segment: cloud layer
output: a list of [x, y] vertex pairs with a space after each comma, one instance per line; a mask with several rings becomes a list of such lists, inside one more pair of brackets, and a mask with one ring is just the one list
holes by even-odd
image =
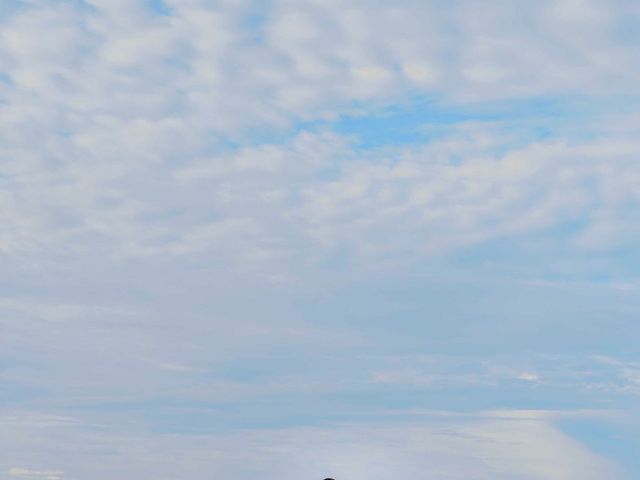
[[[441, 478], [516, 479], [550, 479], [559, 480], [611, 478], [616, 472], [613, 466], [603, 459], [595, 457], [574, 441], [553, 427], [546, 414], [539, 412], [491, 412], [462, 416], [443, 411], [427, 414], [428, 423], [418, 417], [410, 424], [389, 422], [385, 425], [336, 425], [331, 428], [309, 428], [245, 432], [229, 435], [189, 437], [175, 435], [120, 437], [89, 427], [70, 429], [58, 425], [10, 428], [12, 434], [20, 433], [21, 440], [8, 451], [25, 461], [69, 466], [65, 472], [37, 470], [13, 467], [8, 470], [10, 477], [32, 479], [76, 479], [90, 475], [99, 480], [120, 476], [145, 479], [161, 477], [176, 479], [206, 471], [213, 475], [244, 480], [259, 475], [286, 479], [327, 475], [358, 480], [382, 480], [399, 475], [433, 479]], [[47, 441], [53, 438], [64, 440], [64, 447], [51, 447]], [[82, 452], [82, 458], [73, 458], [70, 450]], [[29, 456], [19, 453], [26, 450], [33, 453]]]
[[[636, 345], [639, 185], [638, 55], [640, 7], [631, 0], [452, 1], [306, 0], [237, 1], [167, 0], [10, 1], [0, 4], [0, 423], [1, 470], [9, 477], [33, 480], [183, 478], [195, 472], [241, 480], [261, 476], [381, 479], [395, 477], [547, 479], [633, 478], [640, 465], [627, 453], [638, 425], [620, 420], [634, 418], [640, 382]], [[613, 450], [592, 439], [593, 422], [617, 439]]]

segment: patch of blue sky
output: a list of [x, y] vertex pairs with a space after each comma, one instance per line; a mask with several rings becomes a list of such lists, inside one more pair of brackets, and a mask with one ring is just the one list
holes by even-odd
[[[367, 340], [374, 343], [384, 354], [436, 354], [485, 357], [512, 355], [516, 358], [527, 358], [526, 351], [541, 354], [616, 354], [633, 351], [638, 328], [630, 328], [630, 324], [640, 311], [637, 295], [613, 288], [558, 282], [548, 284], [523, 280], [515, 281], [507, 276], [459, 274], [459, 278], [449, 277], [451, 269], [435, 268], [433, 278], [406, 278], [393, 280], [387, 285], [361, 285], [344, 288], [331, 299], [307, 299], [302, 307], [306, 318], [325, 325], [349, 325], [354, 329], [367, 332]], [[579, 327], [574, 321], [580, 319]]]
[[[330, 131], [352, 139], [352, 148], [356, 151], [384, 150], [390, 148], [418, 146], [446, 137], [460, 126], [473, 123], [484, 124], [505, 136], [504, 141], [498, 143], [492, 153], [498, 155], [533, 142], [557, 138], [566, 141], [590, 141], [598, 136], [598, 121], [611, 113], [631, 112], [638, 104], [634, 99], [618, 97], [588, 98], [566, 95], [539, 97], [526, 99], [456, 104], [441, 98], [425, 96], [414, 96], [402, 102], [382, 104], [356, 104], [344, 109], [342, 114], [331, 120], [293, 121], [288, 127], [278, 126], [271, 128], [254, 129], [235, 138], [220, 137], [218, 144], [224, 149], [233, 150], [253, 145], [268, 144], [285, 144], [302, 132]], [[256, 15], [252, 22], [260, 22], [260, 14]]]
[[556, 426], [594, 452], [616, 462], [627, 475], [629, 479], [636, 478], [637, 473], [640, 469], [640, 438], [637, 433], [637, 422], [628, 422], [628, 419], [612, 418], [594, 418], [590, 419], [569, 417], [556, 422]]
[[169, 16], [173, 13], [171, 9], [163, 0], [148, 0], [149, 7], [156, 13], [160, 15]]
[[619, 19], [615, 28], [611, 30], [611, 34], [617, 42], [631, 46], [635, 48], [640, 38], [640, 33], [637, 27], [637, 19], [633, 16], [626, 16]]
[[[0, 407], [12, 406], [17, 407], [22, 406], [35, 399], [47, 398], [47, 393], [46, 389], [28, 385], [25, 385], [18, 381], [0, 381]], [[12, 362], [5, 361], [0, 366], [0, 372], [8, 370]]]
[[263, 28], [267, 21], [267, 17], [265, 13], [266, 9], [266, 1], [261, 4], [257, 4], [246, 13], [242, 18], [242, 24], [250, 40], [258, 43], [263, 41]]
[[13, 12], [25, 6], [27, 4], [23, 1], [15, 0], [5, 0], [0, 3], [0, 22], [6, 18]]
[[[517, 100], [459, 105], [428, 97], [418, 97], [406, 102], [370, 110], [363, 114], [345, 115], [333, 122], [329, 123], [330, 128], [338, 133], [352, 136], [357, 139], [357, 147], [361, 149], [370, 149], [403, 145], [420, 144], [445, 136], [457, 125], [473, 122], [484, 122], [499, 125], [506, 132], [513, 131], [526, 132], [526, 141], [539, 140], [572, 131], [574, 135], [587, 135], [585, 129], [575, 129], [577, 124], [583, 125], [606, 108], [606, 104], [598, 105], [590, 100], [573, 97], [545, 97]], [[506, 150], [514, 145], [502, 145]]]

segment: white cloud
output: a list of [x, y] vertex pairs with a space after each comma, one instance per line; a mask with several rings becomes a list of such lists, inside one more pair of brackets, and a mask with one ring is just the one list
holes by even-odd
[[[3, 252], [14, 255], [44, 251], [63, 253], [70, 241], [79, 253], [97, 248], [114, 257], [215, 253], [247, 261], [294, 258], [299, 255], [317, 259], [337, 248], [347, 248], [351, 255], [373, 258], [400, 253], [408, 259], [449, 251], [500, 238], [515, 238], [547, 232], [568, 222], [583, 224], [572, 234], [563, 234], [567, 248], [606, 250], [626, 245], [638, 236], [633, 219], [638, 201], [635, 179], [640, 176], [636, 161], [640, 144], [623, 136], [569, 145], [558, 141], [535, 141], [502, 153], [496, 153], [505, 138], [495, 125], [468, 125], [422, 147], [401, 147], [375, 152], [354, 152], [347, 140], [336, 135], [304, 133], [284, 144], [264, 144], [182, 164], [184, 168], [161, 168], [155, 161], [145, 166], [134, 161], [115, 167], [96, 157], [94, 167], [71, 163], [61, 171], [33, 170], [14, 175], [6, 191], [0, 241]], [[29, 192], [26, 202], [17, 201]]]
[[[410, 258], [476, 244], [486, 240], [537, 232], [577, 218], [587, 225], [572, 241], [577, 248], [608, 248], [638, 234], [629, 217], [635, 201], [637, 142], [619, 131], [594, 141], [571, 146], [560, 141], [536, 142], [498, 155], [495, 151], [506, 140], [499, 126], [461, 125], [447, 137], [418, 149], [397, 149], [382, 153], [357, 154], [347, 140], [335, 134], [303, 132], [289, 141], [255, 144], [251, 133], [282, 132], [299, 121], [329, 118], [350, 111], [355, 101], [370, 101], [372, 105], [405, 98], [416, 91], [461, 100], [569, 93], [635, 92], [636, 82], [626, 81], [632, 51], [615, 40], [617, 25], [638, 13], [630, 2], [618, 1], [613, 9], [599, 1], [519, 3], [510, 9], [498, 2], [460, 2], [446, 7], [429, 2], [376, 3], [363, 8], [362, 2], [290, 2], [282, 0], [263, 8], [259, 23], [246, 27], [249, 3], [176, 2], [169, 5], [172, 16], [156, 15], [140, 2], [127, 3], [126, 17], [111, 2], [91, 2], [92, 8], [46, 2], [33, 3], [4, 18], [0, 59], [7, 81], [3, 82], [0, 149], [3, 162], [0, 250], [9, 255], [64, 253], [72, 243], [75, 255], [82, 253], [120, 257], [174, 254], [214, 254], [253, 263], [290, 256], [318, 257], [302, 251], [309, 245], [347, 249], [369, 257], [386, 255], [392, 250], [407, 252]], [[229, 139], [241, 145], [235, 150], [223, 145]], [[183, 180], [199, 178], [198, 186]], [[605, 66], [596, 58], [611, 58]]]
[[17, 467], [13, 467], [7, 473], [12, 477], [30, 480], [62, 480], [64, 477], [64, 472], [55, 470], [33, 470], [22, 468]]
[[[395, 335], [396, 314], [385, 313], [389, 331], [371, 332], [350, 318], [351, 307], [336, 306], [313, 324], [299, 292], [325, 298], [373, 270], [411, 265], [504, 238], [526, 252], [552, 250], [564, 259], [602, 256], [637, 243], [640, 171], [636, 116], [603, 114], [617, 95], [633, 98], [638, 94], [637, 37], [626, 24], [637, 25], [640, 11], [631, 0], [456, 1], [275, 0], [271, 2], [166, 0], [171, 15], [154, 14], [146, 0], [92, 0], [78, 3], [40, 0], [0, 9], [0, 250], [4, 290], [0, 303], [0, 380], [17, 402], [66, 408], [114, 402], [238, 402], [275, 395], [336, 392], [376, 386], [489, 386], [514, 380], [532, 388], [566, 383], [603, 392], [638, 392], [637, 364], [617, 365], [613, 381], [574, 375], [579, 370], [563, 364], [564, 373], [537, 365], [490, 366], [480, 374], [429, 367], [362, 367], [353, 350], [370, 351], [386, 334]], [[150, 478], [161, 473], [178, 478], [210, 471], [241, 479], [268, 472], [295, 479], [312, 464], [316, 472], [331, 465], [339, 478], [433, 477], [476, 478], [607, 478], [607, 466], [541, 418], [484, 418], [443, 427], [348, 427], [249, 433], [201, 438], [141, 435], [140, 418], [113, 427], [119, 434], [91, 432], [81, 441], [58, 431], [38, 437], [36, 423], [64, 423], [64, 413], [22, 422], [9, 414], [0, 435], [0, 447], [9, 446], [12, 464], [0, 464], [13, 477], [54, 480], [64, 474], [28, 465], [58, 465], [56, 456], [82, 451], [83, 461], [65, 458], [59, 463], [72, 478]], [[334, 120], [346, 115], [365, 118], [385, 105], [409, 103], [416, 96], [435, 100], [442, 109], [507, 100], [556, 99], [574, 95], [596, 105], [591, 118], [563, 118], [546, 140], [535, 135], [532, 126], [514, 126], [509, 114], [490, 121], [426, 125], [424, 144], [389, 145], [380, 131], [382, 148], [361, 148], [354, 136], [330, 131]], [[257, 381], [240, 381], [224, 370], [279, 360], [293, 365], [272, 369]], [[561, 322], [537, 314], [535, 327], [492, 309], [498, 320], [519, 333]], [[322, 364], [334, 355], [351, 369], [343, 377], [317, 365], [301, 374], [294, 357]], [[423, 333], [433, 334], [446, 314], [436, 308]], [[333, 263], [345, 265], [338, 275], [325, 275]], [[546, 272], [556, 267], [550, 260], [539, 267]], [[463, 330], [469, 326], [456, 319], [449, 323]], [[422, 319], [397, 331], [411, 332]], [[353, 302], [356, 310], [376, 301]], [[104, 470], [90, 469], [92, 457]], [[498, 342], [483, 331], [482, 341]]]
[[[154, 436], [133, 434], [125, 438], [94, 430], [58, 431], [56, 436], [64, 447], [47, 447], [45, 458], [55, 455], [69, 477], [80, 478], [91, 476], [97, 480], [113, 478], [152, 478], [159, 475], [170, 478], [204, 474], [240, 480], [254, 478], [256, 474], [271, 478], [293, 479], [312, 476], [328, 476], [361, 480], [381, 480], [393, 477], [448, 478], [453, 480], [470, 478], [485, 479], [560, 480], [622, 478], [612, 465], [573, 441], [554, 426], [547, 412], [523, 411], [501, 411], [458, 415], [454, 413], [414, 419], [406, 423], [367, 424], [357, 423], [320, 428], [285, 428], [212, 435], [170, 435]], [[13, 476], [31, 479], [61, 477], [63, 473], [12, 468]], [[30, 450], [37, 455], [46, 444], [34, 439]], [[21, 434], [9, 453], [28, 438]], [[83, 457], [71, 454], [82, 445]]]
[[127, 316], [133, 313], [122, 309], [106, 307], [72, 304], [46, 303], [34, 298], [6, 298], [0, 297], [0, 310], [6, 314], [7, 310], [26, 314], [32, 318], [53, 322], [74, 321], [88, 320], [97, 316], [102, 315]]

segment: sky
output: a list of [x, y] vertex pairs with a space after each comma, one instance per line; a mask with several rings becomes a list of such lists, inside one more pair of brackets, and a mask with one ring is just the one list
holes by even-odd
[[0, 0], [0, 479], [13, 480], [323, 479], [350, 480], [632, 480], [640, 476], [640, 250], [640, 3], [625, 0]]

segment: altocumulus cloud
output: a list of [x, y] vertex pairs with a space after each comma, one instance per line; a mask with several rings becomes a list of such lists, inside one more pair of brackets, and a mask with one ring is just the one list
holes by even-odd
[[[295, 253], [305, 256], [327, 255], [331, 247], [343, 247], [355, 253], [383, 253], [394, 247], [417, 255], [547, 229], [569, 222], [582, 222], [585, 226], [570, 239], [578, 248], [631, 242], [638, 236], [633, 227], [638, 144], [633, 135], [634, 116], [615, 120], [621, 129], [599, 129], [584, 122], [584, 128], [598, 132], [597, 138], [518, 139], [510, 150], [504, 120], [453, 125], [439, 141], [382, 151], [356, 151], [347, 136], [308, 130], [291, 138], [284, 134], [299, 122], [330, 119], [345, 113], [364, 116], [368, 108], [422, 94], [460, 102], [472, 91], [481, 101], [582, 94], [635, 93], [636, 83], [628, 80], [635, 50], [613, 38], [636, 9], [630, 2], [617, 2], [616, 9], [597, 1], [520, 3], [495, 15], [479, 13], [472, 1], [443, 7], [429, 2], [363, 5], [356, 2], [276, 2], [260, 9], [248, 2], [167, 2], [171, 15], [158, 15], [139, 2], [101, 2], [24, 5], [2, 19], [2, 111], [3, 203], [0, 246], [7, 255], [62, 252], [69, 246], [116, 256], [179, 255], [209, 251], [249, 263]], [[442, 79], [424, 84], [422, 70]], [[275, 135], [285, 139], [244, 147]], [[482, 11], [498, 11], [498, 4], [488, 3]], [[460, 25], [455, 35], [447, 25]], [[399, 236], [384, 234], [400, 228]], [[512, 93], [504, 85], [518, 86]]]
[[[597, 130], [599, 139], [533, 138], [506, 151], [505, 122], [455, 125], [441, 140], [418, 147], [358, 153], [343, 135], [310, 131], [282, 141], [243, 146], [275, 135], [280, 137], [299, 123], [335, 118], [342, 114], [364, 115], [372, 106], [407, 101], [411, 95], [428, 95], [452, 101], [492, 101], [541, 96], [635, 94], [633, 50], [627, 42], [616, 41], [617, 33], [638, 11], [630, 2], [582, 1], [519, 3], [507, 9], [492, 1], [481, 8], [469, 1], [445, 6], [429, 2], [363, 5], [358, 2], [275, 2], [259, 8], [249, 2], [166, 2], [170, 15], [159, 15], [141, 2], [107, 2], [18, 4], [2, 21], [2, 112], [3, 204], [0, 248], [8, 255], [37, 252], [62, 254], [69, 243], [109, 255], [179, 255], [211, 251], [252, 261], [294, 252], [312, 256], [332, 246], [382, 253], [400, 238], [410, 244], [395, 247], [417, 255], [576, 222], [585, 224], [572, 240], [579, 246], [610, 245], [633, 235], [637, 145], [633, 132], [635, 117], [613, 119], [623, 128]], [[175, 178], [195, 178], [197, 184], [176, 182]], [[390, 240], [384, 232], [405, 229]], [[305, 248], [313, 240], [320, 250]], [[229, 141], [241, 146], [230, 150]]]

